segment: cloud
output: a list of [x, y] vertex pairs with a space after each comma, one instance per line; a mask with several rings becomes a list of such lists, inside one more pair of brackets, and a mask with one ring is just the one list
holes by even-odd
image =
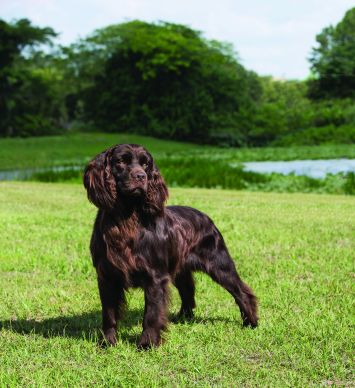
[[245, 66], [262, 74], [269, 74], [291, 78], [302, 78], [307, 76], [309, 66], [307, 58], [315, 41], [315, 35], [327, 25], [337, 23], [343, 16], [346, 10], [353, 6], [353, 0], [326, 1], [322, 0], [253, 0], [247, 1], [235, 0], [118, 0], [39, 0], [0, 0], [2, 15], [6, 20], [14, 18], [27, 17], [40, 26], [49, 25], [61, 33], [61, 41], [65, 44], [71, 43], [80, 36], [84, 36], [96, 29], [111, 24], [136, 19], [151, 21], [163, 20], [190, 25], [193, 28], [204, 32], [207, 38], [216, 39], [233, 43]]

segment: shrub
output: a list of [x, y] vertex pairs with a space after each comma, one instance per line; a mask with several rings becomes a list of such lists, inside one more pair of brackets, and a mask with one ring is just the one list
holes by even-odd
[[272, 145], [277, 146], [306, 145], [316, 145], [329, 143], [336, 144], [353, 144], [355, 141], [355, 126], [351, 125], [344, 125], [337, 127], [333, 125], [328, 125], [321, 127], [313, 127], [302, 130], [289, 134], [288, 134], [273, 142]]

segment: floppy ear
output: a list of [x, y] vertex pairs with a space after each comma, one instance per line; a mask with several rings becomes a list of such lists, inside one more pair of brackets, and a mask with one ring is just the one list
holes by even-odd
[[117, 194], [115, 181], [111, 171], [110, 160], [112, 152], [112, 148], [111, 148], [99, 154], [89, 163], [84, 172], [83, 181], [85, 187], [87, 191], [88, 199], [99, 208], [109, 209], [113, 208], [117, 199]]
[[146, 198], [145, 202], [143, 205], [143, 211], [150, 215], [159, 215], [163, 213], [164, 209], [164, 205], [168, 197], [168, 190], [166, 185], [161, 175], [159, 170], [153, 162], [153, 169], [149, 178], [148, 182], [148, 186]]

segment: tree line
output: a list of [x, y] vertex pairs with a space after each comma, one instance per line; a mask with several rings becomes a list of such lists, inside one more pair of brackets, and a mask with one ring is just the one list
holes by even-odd
[[152, 23], [133, 21], [110, 26], [95, 31], [87, 37], [65, 47], [54, 45], [53, 41], [57, 34], [52, 28], [35, 26], [27, 19], [9, 22], [0, 19], [0, 136], [36, 136], [61, 133], [72, 130], [96, 130], [112, 132], [131, 132], [163, 138], [229, 146], [253, 146], [303, 144], [316, 144], [329, 142], [346, 143], [355, 142], [355, 8], [351, 8], [337, 25], [324, 28], [316, 38], [316, 44], [310, 57], [310, 77], [304, 81], [275, 80], [271, 77], [263, 77], [245, 68], [231, 45], [204, 38], [203, 34], [185, 26], [166, 22]]

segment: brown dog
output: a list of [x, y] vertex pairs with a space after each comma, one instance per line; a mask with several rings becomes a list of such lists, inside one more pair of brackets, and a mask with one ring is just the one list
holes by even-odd
[[125, 303], [125, 291], [130, 287], [143, 287], [145, 294], [145, 304], [143, 330], [138, 346], [142, 348], [159, 345], [161, 341], [161, 331], [166, 328], [167, 320], [168, 285], [171, 280], [177, 288], [182, 301], [179, 317], [188, 319], [192, 318], [195, 305], [193, 271], [201, 271], [207, 273], [215, 281], [231, 293], [240, 309], [244, 326], [256, 327], [258, 319], [256, 298], [250, 288], [239, 277], [221, 234], [208, 216], [195, 209], [181, 206], [165, 206], [168, 190], [151, 156], [143, 147], [133, 144], [124, 144], [112, 147], [98, 155], [89, 163], [84, 174], [84, 184], [87, 191], [89, 200], [99, 208], [94, 226], [90, 247], [94, 265], [98, 275], [98, 283], [102, 306], [103, 331], [108, 344], [115, 344], [117, 323]]

